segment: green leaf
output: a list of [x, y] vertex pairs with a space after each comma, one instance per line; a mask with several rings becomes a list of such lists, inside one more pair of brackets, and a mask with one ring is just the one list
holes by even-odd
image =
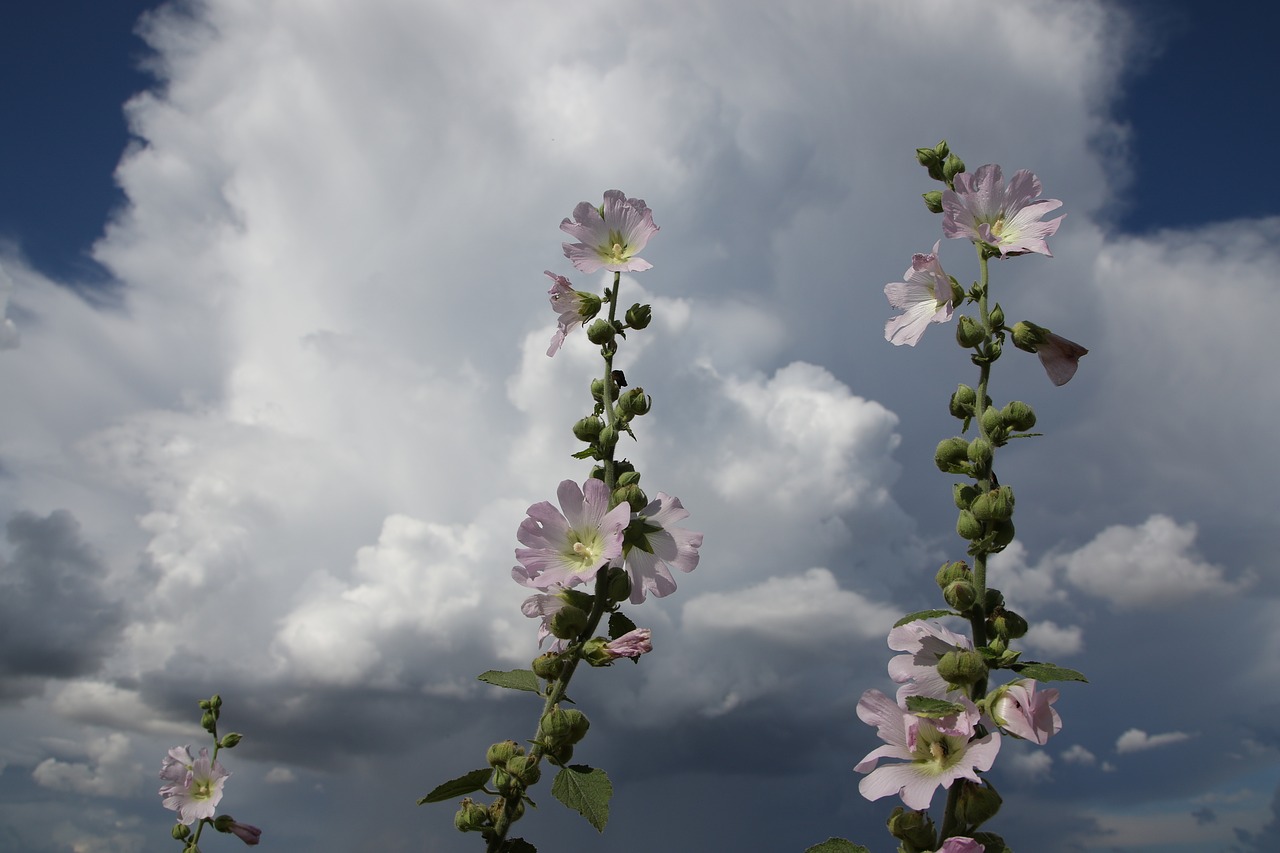
[[503, 844], [502, 849], [503, 853], [537, 853], [537, 848], [522, 838], [515, 838], [507, 841]]
[[540, 693], [538, 680], [535, 674], [530, 670], [518, 670], [504, 671], [489, 670], [479, 675], [478, 680], [500, 687], [531, 692], [536, 694]]
[[621, 612], [615, 612], [610, 615], [609, 622], [609, 639], [614, 640], [633, 630], [637, 627], [634, 622]]
[[1048, 663], [1029, 661], [1029, 662], [1013, 664], [1010, 669], [1022, 676], [1044, 682], [1061, 681], [1078, 681], [1087, 683], [1087, 678], [1077, 671]]
[[492, 773], [492, 768], [484, 768], [471, 771], [464, 775], [441, 784], [416, 802], [419, 805], [449, 800], [482, 790], [488, 781]]
[[820, 844], [806, 848], [805, 853], [870, 853], [869, 849], [863, 846], [854, 844], [846, 839], [833, 837]]
[[946, 610], [933, 609], [929, 610], [919, 611], [905, 616], [896, 622], [893, 627], [898, 627], [919, 620], [937, 618], [944, 616], [959, 615], [951, 610]]
[[907, 708], [914, 715], [932, 719], [941, 718], [964, 712], [965, 706], [961, 704], [935, 698], [923, 696], [907, 696]]
[[571, 765], [560, 770], [552, 784], [552, 794], [566, 806], [578, 812], [602, 833], [609, 819], [609, 802], [614, 791], [605, 771], [584, 765]]

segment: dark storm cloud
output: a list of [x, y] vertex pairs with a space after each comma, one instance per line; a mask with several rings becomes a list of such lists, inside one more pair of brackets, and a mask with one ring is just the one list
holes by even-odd
[[0, 555], [0, 698], [16, 698], [39, 691], [42, 677], [67, 678], [93, 673], [114, 647], [125, 622], [124, 607], [103, 588], [106, 570], [97, 554], [80, 538], [80, 525], [69, 511], [57, 510], [42, 518], [26, 511], [15, 514], [6, 525], [6, 538], [12, 549], [8, 559]]

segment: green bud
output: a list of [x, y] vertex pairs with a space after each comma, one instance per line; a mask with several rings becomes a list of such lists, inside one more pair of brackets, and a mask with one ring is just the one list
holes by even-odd
[[552, 635], [560, 639], [570, 640], [576, 638], [581, 631], [587, 626], [588, 614], [574, 605], [566, 605], [554, 613], [549, 620], [549, 629]]
[[459, 810], [455, 814], [454, 822], [456, 828], [461, 832], [479, 831], [487, 827], [490, 823], [488, 810], [469, 798], [465, 798], [461, 801]]
[[968, 444], [967, 451], [967, 458], [975, 466], [981, 469], [985, 469], [990, 466], [993, 456], [993, 449], [991, 443], [986, 439], [982, 437], [978, 437]]
[[487, 763], [492, 767], [504, 767], [510, 759], [516, 756], [525, 754], [524, 748], [512, 739], [492, 744], [488, 749], [486, 755]]
[[1049, 330], [1028, 321], [1021, 321], [1014, 325], [1011, 331], [1014, 344], [1017, 348], [1034, 354], [1038, 349], [1048, 338]]
[[212, 706], [210, 700], [199, 700], [198, 707], [202, 710], [210, 710]]
[[611, 666], [615, 659], [608, 652], [606, 648], [608, 641], [602, 637], [594, 637], [584, 644], [581, 658], [594, 667]]
[[597, 319], [588, 327], [587, 336], [592, 343], [600, 345], [604, 345], [612, 342], [617, 332], [611, 323], [603, 319]]
[[1002, 550], [1010, 544], [1015, 537], [1015, 530], [1013, 522], [1009, 520], [999, 522], [995, 522], [994, 536], [992, 540], [992, 548], [993, 552]]
[[944, 653], [938, 660], [937, 671], [949, 684], [960, 687], [968, 686], [976, 683], [987, 676], [988, 668], [980, 652], [970, 649], [958, 649]]
[[1001, 339], [997, 337], [990, 341], [988, 347], [986, 354], [988, 360], [992, 362], [998, 359], [1002, 353], [1003, 344]]
[[966, 779], [958, 780], [962, 786], [958, 797], [956, 814], [963, 825], [973, 828], [992, 818], [999, 810], [1002, 803], [1002, 798], [989, 783], [978, 784]]
[[944, 589], [950, 584], [956, 581], [967, 581], [971, 579], [971, 572], [967, 563], [960, 561], [954, 561], [943, 565], [938, 571], [935, 579], [940, 589]]
[[970, 581], [964, 580], [958, 580], [950, 583], [943, 590], [943, 596], [948, 605], [961, 613], [965, 613], [971, 609], [976, 600], [976, 589]]
[[569, 715], [569, 711], [556, 706], [541, 717], [539, 724], [538, 739], [547, 745], [553, 745], [561, 743], [574, 743], [578, 741], [573, 737], [574, 729], [573, 722]]
[[517, 786], [517, 781], [505, 768], [504, 766], [494, 768], [491, 780], [493, 786], [496, 790], [505, 794], [513, 791]]
[[638, 485], [633, 484], [615, 489], [612, 494], [613, 506], [617, 506], [627, 502], [633, 511], [638, 512], [648, 505], [649, 501], [645, 493]]
[[974, 485], [957, 483], [953, 485], [953, 499], [957, 509], [969, 509], [973, 501], [980, 493]]
[[1007, 640], [1019, 639], [1025, 635], [1029, 628], [1027, 620], [1013, 611], [1001, 609], [991, 620], [993, 628], [997, 635]]
[[531, 664], [531, 669], [538, 677], [548, 681], [554, 681], [558, 679], [564, 668], [564, 663], [558, 654], [553, 652], [547, 652], [534, 659]]
[[949, 411], [955, 417], [962, 420], [973, 416], [976, 403], [976, 391], [971, 387], [961, 383], [951, 397], [949, 405]]
[[630, 308], [626, 312], [624, 316], [628, 326], [638, 330], [646, 328], [649, 324], [652, 316], [651, 306], [636, 303]]
[[576, 743], [581, 741], [586, 735], [590, 725], [589, 721], [585, 715], [580, 711], [576, 709], [568, 709], [564, 712], [566, 715], [570, 726], [571, 738], [571, 742]]
[[917, 163], [926, 168], [940, 167], [942, 162], [942, 158], [946, 156], [945, 152], [941, 155], [933, 148], [921, 148], [916, 150]]
[[947, 473], [967, 473], [966, 461], [969, 453], [969, 442], [961, 437], [953, 437], [944, 440], [938, 444], [935, 453], [935, 463], [940, 470]]
[[989, 436], [993, 436], [1004, 428], [1004, 424], [1001, 412], [993, 407], [989, 407], [984, 410], [980, 423], [983, 433]]
[[[498, 821], [505, 810], [507, 800], [503, 797], [497, 797], [488, 809], [488, 816], [492, 824]], [[525, 812], [525, 807], [523, 799], [517, 799], [512, 816], [513, 821], [521, 818]]]
[[943, 175], [947, 182], [951, 183], [956, 175], [965, 171], [965, 165], [961, 159], [952, 153], [947, 155], [942, 167]]
[[506, 764], [506, 769], [522, 787], [527, 788], [536, 784], [541, 777], [541, 770], [537, 759], [533, 756], [527, 754], [512, 757]]
[[983, 526], [974, 516], [972, 512], [968, 510], [961, 510], [959, 514], [956, 526], [957, 534], [963, 538], [970, 541], [978, 539], [983, 535]]
[[206, 711], [202, 716], [201, 721], [201, 725], [203, 729], [212, 734], [216, 731], [216, 724], [217, 716], [211, 711]]
[[926, 811], [906, 811], [900, 806], [895, 808], [886, 823], [889, 832], [914, 850], [925, 851], [933, 851], [937, 845], [935, 825]]
[[627, 570], [620, 567], [609, 568], [608, 581], [608, 592], [609, 600], [613, 602], [621, 602], [630, 597], [631, 583]]
[[963, 348], [973, 348], [987, 339], [987, 334], [977, 322], [967, 315], [962, 315], [958, 318], [956, 336], [957, 341]]
[[1012, 430], [1024, 432], [1033, 429], [1036, 423], [1036, 415], [1030, 406], [1020, 401], [1010, 401], [1001, 411], [1002, 417], [1007, 426]]
[[991, 311], [989, 315], [990, 323], [994, 329], [998, 329], [1002, 327], [1004, 323], [1005, 317], [1002, 307], [997, 303]]
[[174, 825], [171, 831], [171, 836], [177, 840], [184, 840], [189, 836], [191, 831], [188, 826], [180, 823]]
[[605, 425], [601, 430], [597, 440], [597, 444], [606, 451], [616, 445], [618, 440], [618, 430], [616, 426], [612, 425]]
[[574, 749], [573, 745], [568, 743], [557, 743], [555, 744], [545, 745], [543, 755], [554, 764], [562, 767], [572, 760]]
[[950, 152], [949, 146], [945, 140], [942, 140], [934, 147], [934, 151], [939, 158], [945, 158]]
[[573, 431], [575, 437], [582, 441], [589, 442], [594, 442], [603, 428], [605, 423], [598, 417], [594, 416], [589, 416], [581, 419], [574, 424]]
[[220, 739], [220, 748], [227, 749], [233, 748], [241, 742], [243, 738], [241, 734], [233, 732], [225, 735]]
[[652, 398], [645, 395], [642, 387], [636, 387], [625, 392], [619, 399], [619, 406], [625, 414], [633, 416], [643, 416], [651, 410]]
[[1012, 488], [1008, 486], [1002, 486], [994, 490], [984, 493], [974, 500], [970, 510], [979, 521], [1003, 522], [1011, 518], [1014, 510], [1014, 497]]
[[640, 481], [641, 477], [640, 473], [634, 470], [629, 470], [619, 474], [615, 481], [617, 486], [626, 486], [636, 484]]
[[1003, 595], [998, 589], [988, 588], [985, 593], [984, 608], [987, 613], [991, 613], [1004, 605]]
[[942, 192], [937, 190], [923, 193], [922, 197], [928, 210], [933, 213], [943, 213], [942, 200]]

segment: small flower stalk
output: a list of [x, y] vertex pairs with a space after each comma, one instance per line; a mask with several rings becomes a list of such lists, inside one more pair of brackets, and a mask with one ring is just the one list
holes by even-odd
[[[933, 452], [938, 470], [952, 477], [957, 535], [964, 547], [964, 557], [946, 562], [935, 575], [943, 607], [905, 615], [889, 633], [888, 646], [899, 654], [889, 661], [888, 673], [899, 686], [895, 698], [869, 689], [858, 704], [858, 718], [875, 729], [882, 743], [857, 764], [860, 794], [871, 801], [897, 796], [901, 801], [887, 825], [905, 853], [1008, 853], [1002, 837], [979, 828], [998, 813], [1002, 798], [983, 775], [994, 766], [1005, 736], [1045, 745], [1064, 725], [1055, 707], [1060, 691], [1042, 686], [1045, 681], [1085, 680], [1081, 674], [1052, 664], [1023, 660], [1016, 646], [1030, 626], [987, 581], [987, 560], [1014, 540], [1015, 489], [996, 477], [997, 454], [1013, 439], [1035, 436], [1036, 416], [1031, 406], [1018, 400], [999, 404], [992, 398], [991, 373], [1009, 339], [1017, 349], [1036, 354], [1053, 384], [1061, 387], [1073, 377], [1086, 348], [1026, 320], [1007, 327], [1003, 308], [990, 297], [989, 262], [1033, 254], [1052, 257], [1047, 240], [1056, 234], [1064, 218], [1044, 219], [1063, 202], [1042, 197], [1041, 181], [1030, 171], [1017, 171], [1006, 185], [1001, 167], [990, 163], [970, 173], [945, 142], [916, 151], [918, 161], [943, 188], [923, 194], [927, 210], [942, 214], [942, 237], [969, 241], [976, 249], [979, 276], [967, 289], [942, 269], [939, 239], [930, 252], [915, 255], [902, 280], [884, 286], [890, 306], [903, 312], [886, 323], [885, 338], [891, 344], [915, 346], [931, 326], [955, 320], [955, 338], [979, 373], [975, 385], [959, 384], [948, 402], [948, 412], [960, 422], [960, 434], [942, 439]], [[939, 789], [947, 791], [939, 825], [928, 815]], [[949, 617], [968, 630], [962, 633], [936, 620]], [[992, 689], [1003, 669], [1014, 676]]]
[[224, 794], [224, 786], [231, 773], [218, 762], [219, 750], [234, 748], [242, 739], [241, 735], [233, 732], [219, 737], [217, 727], [222, 705], [222, 698], [216, 694], [209, 699], [200, 701], [201, 725], [213, 738], [213, 752], [203, 746], [196, 757], [192, 755], [190, 745], [173, 747], [163, 760], [159, 776], [164, 783], [159, 790], [163, 807], [177, 812], [177, 822], [171, 831], [171, 837], [183, 843], [183, 851], [200, 853], [199, 841], [206, 826], [212, 826], [216, 831], [234, 835], [248, 846], [258, 845], [263, 831], [254, 826], [238, 822], [228, 814], [214, 816]]
[[[653, 269], [640, 254], [659, 230], [645, 201], [609, 189], [600, 205], [582, 201], [559, 227], [578, 242], [562, 243], [563, 254], [580, 273], [612, 272], [612, 282], [600, 293], [577, 289], [565, 276], [549, 271], [549, 299], [557, 321], [546, 355], [556, 356], [577, 326], [585, 327], [585, 340], [599, 348], [602, 367], [589, 386], [591, 408], [570, 429], [583, 446], [573, 457], [592, 462], [585, 479], [564, 479], [556, 489], [556, 500], [532, 504], [517, 529], [513, 581], [533, 592], [520, 607], [525, 616], [537, 620], [537, 646], [551, 642], [526, 670], [483, 673], [482, 682], [536, 694], [542, 702], [532, 740], [496, 742], [486, 752], [486, 765], [436, 787], [418, 803], [461, 800], [453, 824], [462, 833], [478, 833], [489, 853], [533, 850], [528, 841], [510, 837], [511, 828], [533, 802], [528, 793], [552, 767], [557, 771], [551, 793], [604, 831], [612, 785], [604, 771], [571, 761], [591, 726], [584, 712], [567, 704], [566, 691], [580, 664], [599, 669], [625, 660], [637, 664], [654, 649], [652, 630], [637, 626], [622, 608], [676, 592], [676, 576], [696, 569], [703, 536], [681, 526], [689, 515], [678, 498], [660, 490], [651, 499], [641, 484], [641, 472], [618, 448], [636, 437], [635, 422], [651, 413], [655, 402], [642, 386], [630, 384], [616, 362], [623, 341], [652, 323], [652, 306], [636, 303], [626, 308], [619, 298], [623, 275]], [[479, 792], [494, 798], [485, 805], [471, 797]]]

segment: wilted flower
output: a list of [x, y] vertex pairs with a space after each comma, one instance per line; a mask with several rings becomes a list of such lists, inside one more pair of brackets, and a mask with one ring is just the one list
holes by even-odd
[[631, 272], [647, 270], [653, 266], [636, 255], [659, 229], [653, 222], [651, 211], [642, 199], [628, 199], [619, 189], [604, 192], [604, 203], [600, 208], [583, 201], [573, 210], [573, 221], [567, 218], [562, 221], [561, 229], [581, 241], [574, 244], [563, 243], [564, 253], [578, 270], [587, 274], [603, 269], [615, 272]]
[[220, 815], [214, 821], [214, 828], [220, 832], [234, 834], [249, 846], [255, 846], [259, 844], [262, 831], [257, 827], [235, 821], [230, 815]]
[[1088, 353], [1087, 349], [1078, 344], [1048, 331], [1046, 341], [1039, 345], [1036, 353], [1047, 374], [1055, 386], [1062, 386], [1072, 378], [1077, 370], [1079, 358]]
[[212, 818], [217, 805], [222, 798], [225, 779], [230, 775], [219, 763], [210, 760], [208, 748], [201, 748], [198, 759], [192, 757], [189, 746], [172, 748], [162, 763], [160, 778], [168, 783], [159, 790], [164, 807], [178, 812], [180, 824], [188, 825], [206, 818]]
[[546, 500], [532, 506], [517, 532], [518, 541], [529, 547], [516, 549], [516, 557], [520, 564], [512, 568], [512, 576], [520, 585], [545, 591], [557, 585], [567, 588], [594, 579], [597, 571], [622, 554], [623, 533], [630, 519], [630, 506], [624, 503], [609, 511], [609, 493], [603, 481], [592, 478], [581, 489], [573, 480], [565, 480], [558, 487], [557, 494], [563, 513]]
[[1009, 734], [1044, 745], [1051, 736], [1061, 730], [1062, 722], [1057, 712], [1050, 707], [1059, 698], [1059, 691], [1052, 688], [1037, 692], [1037, 682], [1031, 678], [1012, 682], [998, 689], [991, 704], [991, 715], [995, 722]]
[[885, 284], [884, 291], [890, 305], [905, 312], [889, 320], [885, 328], [885, 339], [896, 345], [916, 345], [929, 324], [945, 322], [951, 318], [954, 310], [952, 284], [937, 260], [940, 240], [929, 254], [916, 253], [913, 257], [912, 264], [904, 274], [904, 281]]
[[[969, 737], [980, 718], [977, 708], [966, 698], [959, 699], [963, 712], [939, 719], [929, 719], [915, 715], [876, 689], [864, 693], [858, 705], [858, 717], [865, 722], [877, 727], [879, 735], [887, 744], [872, 751], [855, 767], [856, 771], [869, 774], [859, 783], [859, 792], [870, 801], [897, 794], [909, 809], [928, 809], [937, 787], [949, 788], [953, 782], [962, 778], [980, 782], [977, 772], [989, 770], [999, 750], [1001, 735], [993, 732], [973, 741]], [[905, 762], [876, 766], [881, 758], [898, 758]]]
[[979, 167], [974, 173], [961, 173], [954, 177], [955, 190], [944, 190], [942, 197], [944, 235], [950, 238], [965, 238], [995, 246], [1003, 257], [1034, 252], [1052, 256], [1044, 239], [1056, 233], [1063, 217], [1045, 222], [1040, 221], [1043, 216], [1061, 206], [1062, 202], [1056, 199], [1035, 200], [1043, 192], [1039, 179], [1028, 170], [1017, 171], [1006, 188], [1003, 184], [1001, 168], [993, 163]]
[[952, 688], [937, 670], [938, 660], [945, 654], [952, 651], [972, 649], [972, 640], [953, 632], [935, 622], [923, 620], [916, 620], [890, 629], [888, 637], [888, 648], [905, 653], [891, 658], [887, 671], [894, 682], [905, 684], [898, 692], [899, 702], [908, 695], [943, 696]]
[[636, 514], [627, 531], [625, 566], [631, 582], [630, 601], [634, 604], [642, 603], [649, 592], [656, 597], [665, 597], [677, 588], [671, 572], [672, 567], [686, 573], [691, 572], [699, 562], [699, 550], [703, 541], [703, 535], [674, 525], [689, 516], [678, 498], [659, 491], [656, 498]]
[[569, 332], [577, 325], [581, 325], [596, 316], [600, 308], [601, 300], [595, 295], [574, 290], [567, 278], [548, 271], [543, 272], [554, 281], [548, 292], [551, 305], [558, 315], [558, 327], [552, 338], [547, 352], [547, 356], [554, 356], [560, 348]]

